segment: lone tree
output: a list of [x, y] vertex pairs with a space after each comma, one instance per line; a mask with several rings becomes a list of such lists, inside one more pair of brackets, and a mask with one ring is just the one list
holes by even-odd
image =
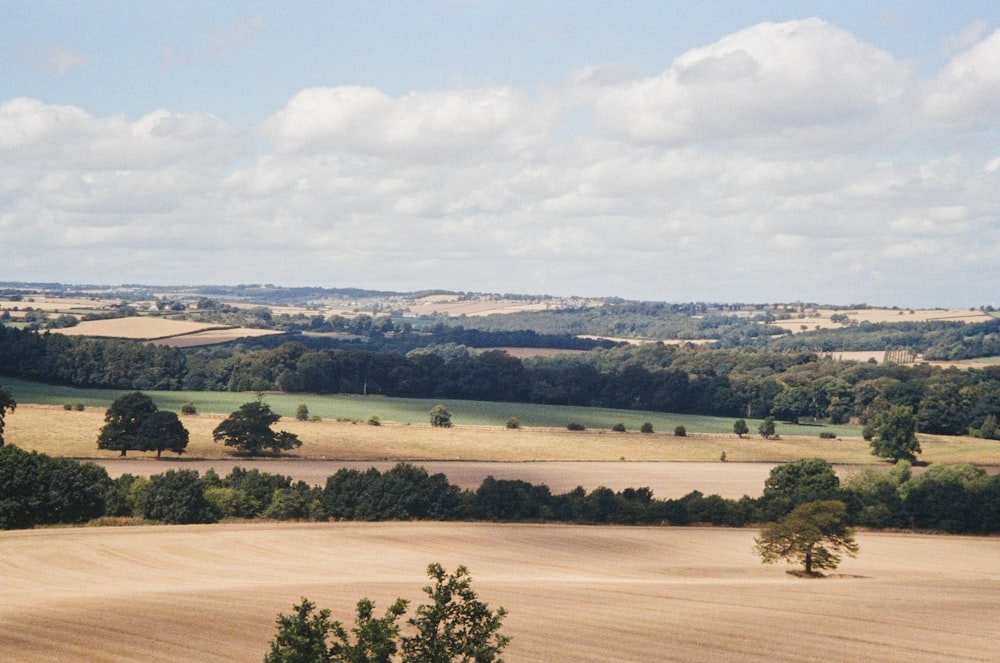
[[304, 597], [292, 615], [279, 614], [276, 620], [278, 632], [263, 663], [390, 663], [398, 652], [402, 651], [401, 663], [503, 663], [499, 656], [511, 639], [499, 633], [506, 611], [502, 608], [493, 611], [475, 595], [467, 569], [459, 567], [454, 574], [447, 574], [439, 564], [431, 564], [426, 571], [436, 584], [424, 588], [432, 602], [418, 607], [417, 616], [407, 622], [417, 630], [414, 635], [400, 638], [401, 628], [397, 621], [406, 613], [408, 602], [398, 598], [381, 618], [373, 617], [375, 604], [366, 598], [358, 601], [354, 626], [349, 633], [340, 621], [330, 621], [331, 612], [327, 609], [316, 611], [316, 605]]
[[733, 425], [733, 432], [738, 435], [740, 439], [750, 431], [745, 420], [743, 419], [737, 419]]
[[177, 414], [169, 411], [157, 410], [146, 417], [140, 426], [138, 434], [142, 451], [156, 451], [156, 458], [160, 458], [163, 451], [169, 451], [179, 454], [183, 454], [189, 442], [189, 433], [180, 420]]
[[773, 417], [767, 416], [761, 423], [758, 428], [758, 432], [763, 438], [768, 439], [775, 434], [776, 429]]
[[847, 512], [844, 503], [836, 500], [825, 500], [801, 504], [780, 520], [765, 527], [759, 536], [755, 537], [755, 553], [760, 556], [765, 564], [775, 563], [781, 560], [803, 564], [805, 575], [819, 575], [819, 571], [836, 569], [841, 560], [840, 552], [855, 558], [859, 549], [852, 531], [847, 525]]
[[105, 424], [100, 430], [97, 442], [98, 449], [116, 450], [120, 451], [120, 455], [124, 457], [129, 450], [143, 450], [143, 446], [140, 431], [143, 424], [148, 417], [158, 410], [151, 398], [141, 392], [136, 391], [122, 396], [116, 399], [107, 410], [104, 418]]
[[444, 405], [438, 404], [430, 411], [430, 422], [432, 426], [448, 428], [452, 426], [451, 414]]
[[0, 386], [0, 446], [4, 446], [4, 441], [3, 434], [5, 422], [5, 416], [8, 410], [12, 412], [16, 409], [16, 403], [13, 398], [12, 393], [6, 388]]
[[236, 411], [232, 413], [213, 430], [213, 438], [215, 442], [223, 441], [226, 446], [231, 446], [250, 456], [259, 455], [266, 449], [276, 453], [301, 446], [301, 442], [297, 436], [285, 431], [276, 432], [271, 429], [272, 425], [280, 420], [280, 416], [272, 411], [269, 406], [261, 401], [253, 401], [244, 404]]
[[896, 462], [900, 460], [906, 460], [912, 463], [916, 461], [916, 454], [921, 452], [921, 447], [915, 433], [916, 423], [911, 407], [898, 405], [894, 406], [878, 415], [864, 430], [864, 437], [870, 440], [872, 454]]

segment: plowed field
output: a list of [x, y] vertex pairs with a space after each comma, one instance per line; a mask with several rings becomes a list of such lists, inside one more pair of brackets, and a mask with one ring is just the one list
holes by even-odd
[[305, 596], [350, 623], [355, 601], [366, 595], [382, 609], [398, 595], [420, 602], [426, 564], [436, 560], [451, 570], [460, 563], [470, 567], [481, 599], [510, 611], [504, 631], [514, 638], [504, 657], [509, 663], [575, 661], [760, 661], [996, 661], [1000, 625], [1000, 539], [862, 533], [860, 558], [845, 560], [836, 576], [815, 580], [796, 579], [779, 566], [763, 566], [751, 554], [752, 530], [417, 523], [353, 523], [52, 529], [0, 533], [0, 660], [38, 663], [156, 661], [167, 663], [261, 661], [274, 632], [273, 617]]

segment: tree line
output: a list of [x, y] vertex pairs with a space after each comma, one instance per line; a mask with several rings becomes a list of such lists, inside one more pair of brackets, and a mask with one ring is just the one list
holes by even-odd
[[1000, 479], [970, 465], [931, 465], [925, 472], [913, 475], [908, 462], [866, 468], [842, 483], [827, 461], [809, 458], [773, 468], [760, 498], [731, 499], [694, 491], [680, 498], [658, 499], [644, 486], [616, 491], [606, 487], [555, 494], [544, 484], [488, 477], [474, 490], [462, 490], [440, 473], [430, 474], [424, 468], [401, 462], [387, 471], [340, 469], [318, 487], [281, 475], [236, 467], [224, 478], [214, 471], [172, 470], [148, 478], [125, 474], [112, 480], [104, 468], [92, 463], [52, 457], [9, 445], [0, 448], [0, 529], [30, 528], [39, 525], [82, 523], [101, 518], [138, 518], [170, 524], [216, 522], [227, 519], [254, 519], [320, 521], [450, 520], [504, 522], [557, 522], [591, 524], [706, 524], [736, 526], [776, 521], [807, 501], [833, 500], [845, 503], [848, 524], [876, 528], [909, 528], [980, 534], [1000, 532]]
[[603, 407], [723, 416], [770, 417], [783, 421], [867, 422], [894, 406], [907, 406], [914, 412], [919, 432], [952, 435], [968, 434], [997, 438], [1000, 409], [1000, 365], [968, 370], [945, 369], [924, 364], [909, 365], [831, 360], [813, 352], [738, 348], [727, 349], [657, 344], [597, 349], [582, 353], [520, 359], [498, 350], [475, 352], [465, 346], [450, 344], [430, 346], [403, 354], [362, 349], [328, 349], [305, 340], [285, 341], [275, 347], [243, 345], [188, 351], [134, 342], [85, 339], [0, 327], [0, 375], [63, 385], [136, 390], [283, 391], [325, 394], [353, 393], [422, 398], [480, 400]]

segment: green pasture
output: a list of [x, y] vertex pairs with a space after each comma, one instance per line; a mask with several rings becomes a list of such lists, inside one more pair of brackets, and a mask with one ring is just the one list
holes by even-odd
[[[657, 432], [673, 432], [677, 426], [683, 426], [688, 433], [732, 434], [735, 417], [722, 417], [572, 406], [437, 399], [395, 398], [344, 394], [328, 395], [267, 392], [263, 397], [273, 410], [284, 417], [294, 417], [299, 404], [306, 404], [311, 415], [325, 419], [366, 420], [374, 414], [383, 421], [415, 424], [428, 423], [430, 409], [440, 402], [448, 408], [456, 425], [485, 426], [502, 426], [514, 416], [526, 427], [563, 428], [572, 421], [591, 429], [609, 429], [617, 423], [623, 423], [628, 430], [638, 430], [645, 421], [651, 423]], [[82, 403], [85, 407], [106, 408], [126, 390], [86, 389], [48, 385], [13, 379], [1, 379], [0, 384], [10, 389], [17, 403], [56, 405]], [[146, 391], [160, 408], [177, 412], [187, 402], [193, 402], [199, 413], [229, 414], [243, 404], [257, 398], [257, 394], [248, 392], [164, 391]], [[861, 437], [860, 428], [856, 426], [805, 423], [800, 425], [777, 422], [777, 435], [818, 436], [821, 431], [833, 432], [837, 437]], [[746, 419], [751, 434], [755, 436], [760, 420]]]

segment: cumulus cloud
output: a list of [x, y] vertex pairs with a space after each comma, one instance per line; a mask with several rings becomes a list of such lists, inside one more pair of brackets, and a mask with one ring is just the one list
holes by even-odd
[[[996, 33], [958, 52], [934, 80], [920, 80], [909, 65], [833, 26], [814, 19], [755, 26], [679, 56], [657, 76], [643, 77], [615, 65], [595, 65], [577, 72], [561, 85], [534, 91], [498, 86], [417, 91], [396, 98], [374, 88], [349, 86], [305, 88], [246, 135], [208, 114], [153, 111], [134, 121], [21, 97], [0, 103], [0, 217], [6, 273], [41, 280], [188, 282], [270, 282], [404, 289], [429, 288], [622, 296], [651, 299], [753, 301], [792, 299], [908, 305], [962, 305], [988, 302], [1000, 252], [1000, 158], [988, 141], [967, 141], [960, 150], [948, 132], [991, 129], [988, 108], [996, 106]], [[106, 259], [87, 262], [76, 254], [98, 250]]]

